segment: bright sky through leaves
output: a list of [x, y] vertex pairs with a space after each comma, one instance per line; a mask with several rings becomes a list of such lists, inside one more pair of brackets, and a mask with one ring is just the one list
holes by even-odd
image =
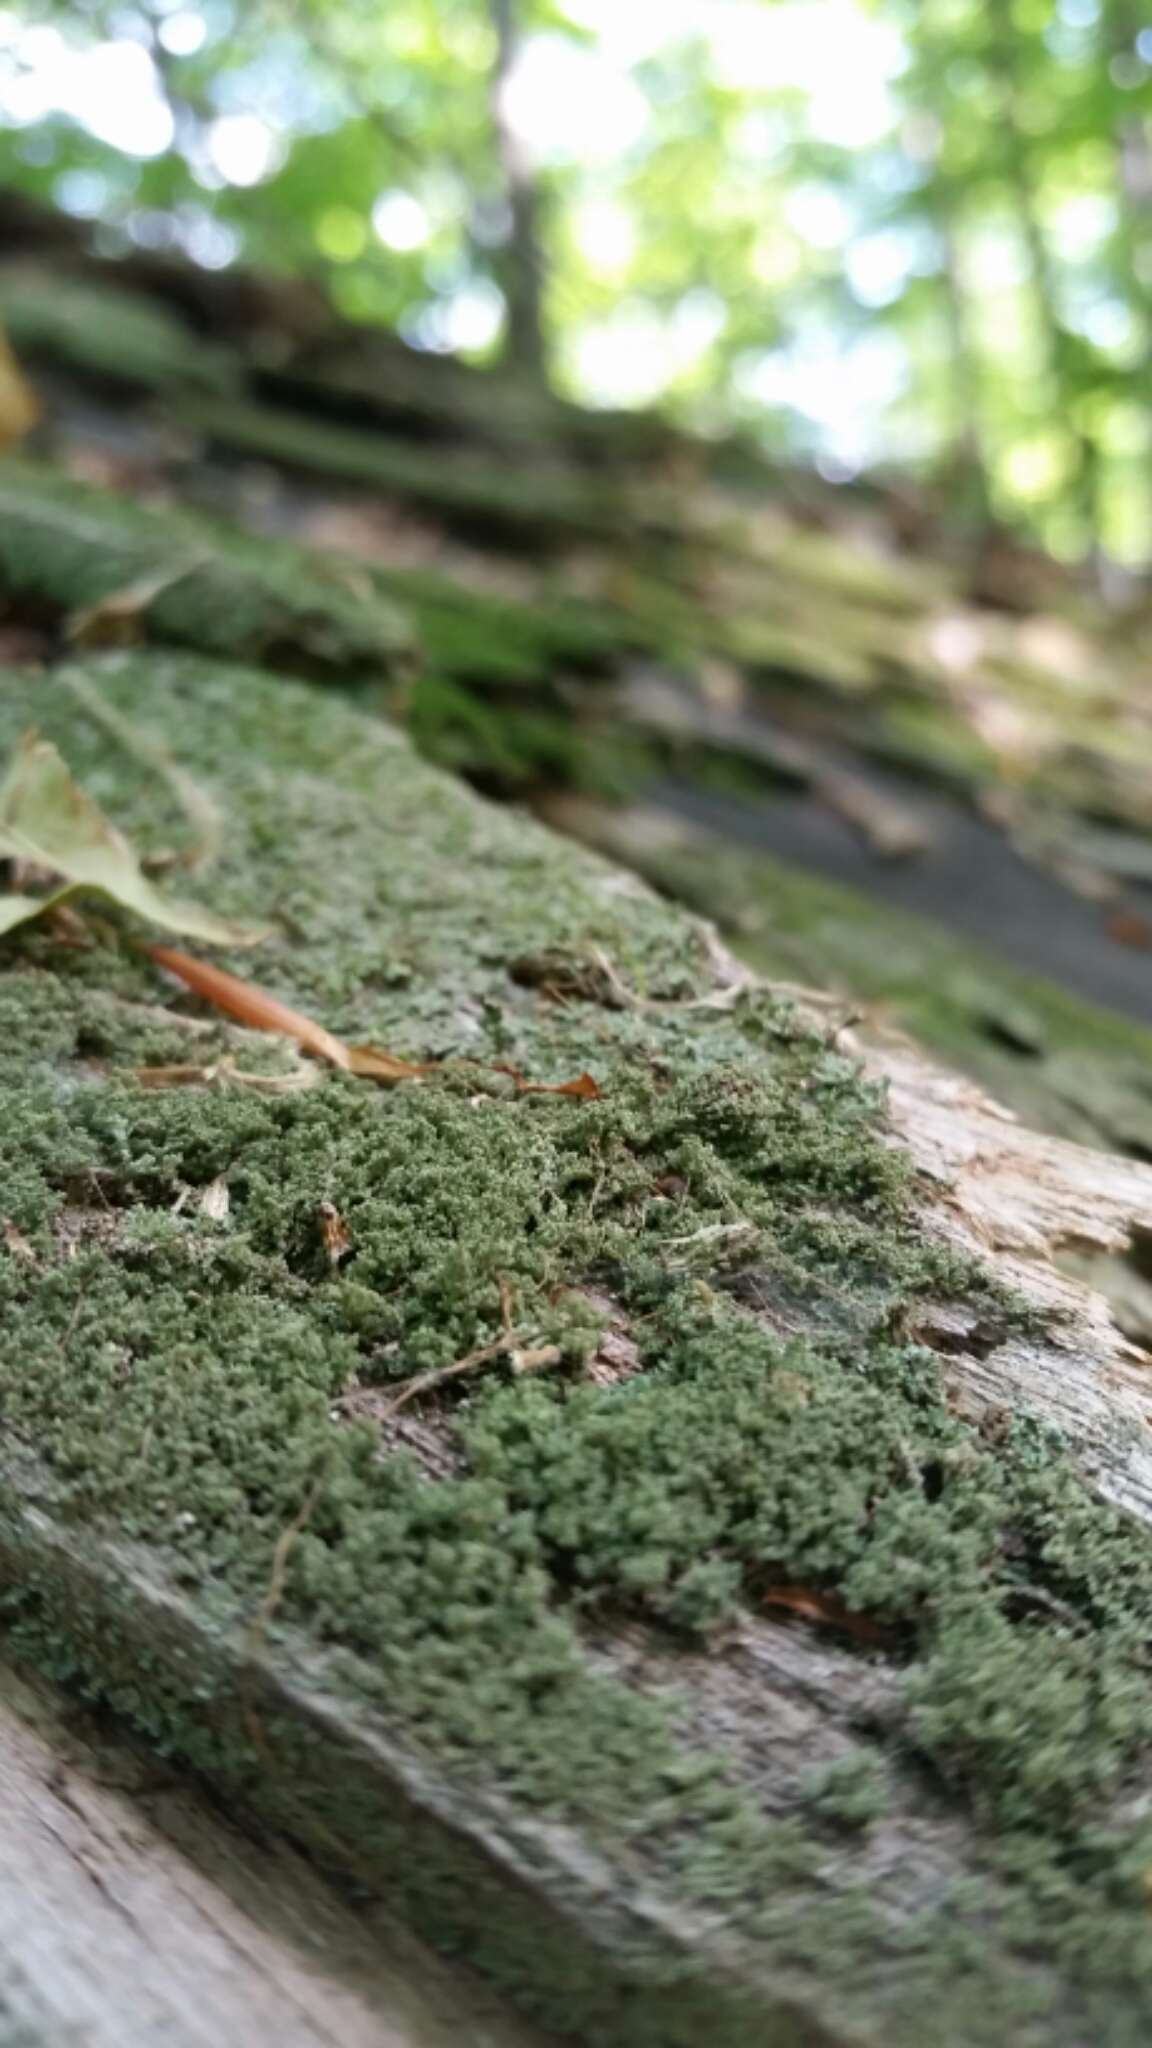
[[[1030, 11], [1007, 0], [517, 0], [523, 38], [497, 105], [543, 196], [554, 375], [571, 395], [600, 404], [668, 403], [708, 430], [734, 422], [838, 476], [881, 461], [948, 471], [1070, 553], [1094, 538], [1123, 559], [1152, 557], [1152, 416], [1139, 373], [1152, 348], [1152, 35], [1129, 0], [1065, 0]], [[343, 313], [391, 323], [420, 347], [485, 355], [499, 346], [504, 315], [498, 253], [507, 225], [491, 117], [491, 0], [245, 0], [87, 0], [83, 8], [40, 0], [0, 17], [0, 174], [145, 246], [176, 246], [213, 268], [240, 259], [324, 272]]]

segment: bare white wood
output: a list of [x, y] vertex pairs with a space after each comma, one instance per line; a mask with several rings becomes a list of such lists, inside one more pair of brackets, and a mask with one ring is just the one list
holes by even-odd
[[43, 1685], [0, 1663], [0, 2048], [327, 2048], [530, 2048], [533, 2037], [496, 2010], [489, 1992], [373, 1912], [369, 1921], [343, 1902], [289, 1846], [235, 1830], [192, 1787], [70, 1708]]

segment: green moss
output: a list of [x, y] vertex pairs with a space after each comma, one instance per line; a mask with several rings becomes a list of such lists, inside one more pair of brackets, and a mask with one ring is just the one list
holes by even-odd
[[163, 392], [182, 385], [192, 389], [226, 390], [238, 374], [238, 367], [224, 351], [192, 333], [178, 317], [155, 300], [118, 289], [15, 266], [0, 272], [0, 320], [21, 360], [61, 365], [116, 384]]
[[379, 677], [413, 656], [408, 622], [387, 599], [363, 588], [337, 563], [326, 563], [286, 543], [245, 536], [182, 512], [149, 508], [23, 463], [8, 461], [0, 487], [0, 589], [9, 599], [56, 615], [76, 613], [136, 586], [159, 585], [142, 604], [136, 624], [148, 638], [243, 657], [267, 659], [297, 672]]
[[500, 532], [541, 549], [576, 536], [609, 537], [624, 531], [627, 516], [624, 500], [610, 484], [593, 482], [579, 472], [534, 462], [513, 468], [499, 458], [421, 449], [419, 444], [388, 439], [384, 434], [319, 422], [308, 416], [253, 403], [188, 396], [180, 400], [179, 416], [216, 445], [280, 462], [287, 467], [349, 480], [434, 509], [450, 523], [481, 521], [490, 537]]
[[867, 1751], [858, 1751], [839, 1759], [814, 1775], [804, 1788], [813, 1812], [835, 1828], [851, 1831], [862, 1830], [881, 1817], [888, 1807], [891, 1788], [874, 1755]]
[[636, 850], [637, 861], [662, 889], [713, 917], [737, 940], [744, 955], [768, 974], [804, 985], [838, 989], [846, 998], [877, 1006], [880, 1015], [906, 1030], [950, 1064], [970, 1073], [1033, 1124], [1079, 1140], [1143, 1154], [1152, 1151], [1152, 1032], [1036, 977], [1019, 972], [995, 955], [915, 915], [894, 910], [846, 886], [807, 874], [765, 854], [737, 849], [707, 835], [686, 832], [680, 843]]
[[[872, 1621], [903, 1671], [888, 1724], [868, 1741], [885, 1769], [922, 1771], [985, 1832], [984, 1901], [944, 1900], [907, 1933], [903, 2012], [968, 1966], [989, 1896], [1005, 1896], [1029, 1954], [1062, 1961], [1090, 1950], [1104, 1869], [1110, 1945], [1129, 2015], [1149, 2010], [1152, 1965], [1135, 1824], [1111, 1813], [1146, 1745], [1152, 1543], [1088, 1496], [1053, 1446], [1022, 1430], [994, 1449], [951, 1414], [936, 1360], [903, 1336], [922, 1298], [977, 1300], [990, 1329], [1017, 1316], [977, 1270], [925, 1237], [903, 1158], [885, 1140], [883, 1101], [828, 1044], [763, 995], [723, 1012], [676, 1005], [708, 986], [707, 950], [696, 931], [624, 878], [519, 820], [485, 810], [336, 699], [178, 656], [134, 655], [86, 665], [121, 714], [154, 726], [229, 819], [212, 897], [226, 913], [273, 922], [266, 947], [228, 962], [348, 1036], [451, 1062], [437, 1078], [386, 1093], [334, 1074], [304, 1093], [143, 1089], [130, 1069], [203, 1043], [179, 1019], [188, 1007], [107, 923], [85, 951], [32, 929], [4, 944], [0, 987], [0, 1152], [8, 1212], [37, 1255], [0, 1254], [0, 1404], [8, 1446], [35, 1451], [66, 1524], [139, 1542], [222, 1630], [259, 1609], [283, 1532], [302, 1512], [270, 1636], [324, 1649], [344, 1691], [398, 1723], [436, 1764], [572, 1825], [767, 1956], [800, 1958], [847, 1985], [880, 1940], [863, 1872], [829, 1907], [821, 1873], [821, 1828], [860, 1815], [859, 1787], [796, 1788], [794, 1812], [761, 1813], [735, 1758], [702, 1753], [680, 1734], [673, 1690], [630, 1691], [589, 1660], [588, 1629], [631, 1615], [689, 1654], [777, 1582], [803, 1583]], [[163, 1653], [129, 1677], [124, 1646], [64, 1621], [50, 1573], [12, 1591], [23, 1637], [195, 1755], [203, 1675]], [[34, 717], [93, 793], [145, 848], [172, 844], [171, 798], [56, 679], [10, 677], [0, 707], [5, 745]], [[496, 1337], [507, 1312], [523, 1349], [555, 1345], [563, 1355], [547, 1375], [518, 1375], [506, 1356], [445, 1385], [422, 1411], [445, 1462], [389, 1451], [344, 1398], [450, 1362]], [[586, 1378], [607, 1302], [629, 1327], [640, 1369], [605, 1385]], [[520, 1095], [492, 1061], [553, 1081], [592, 1066], [600, 1101]], [[522, 962], [561, 955], [597, 967], [551, 1000]], [[323, 1202], [344, 1216], [352, 1255], [334, 1272], [320, 1232]], [[606, 1007], [602, 960], [656, 1007]], [[220, 1222], [199, 1213], [194, 1192], [222, 1175], [232, 1200]]]
[[428, 571], [378, 569], [373, 581], [416, 620], [430, 666], [474, 683], [535, 684], [557, 668], [595, 673], [609, 667], [621, 654], [646, 643], [648, 636], [624, 610], [598, 609], [560, 598], [547, 602], [516, 601], [490, 595]]

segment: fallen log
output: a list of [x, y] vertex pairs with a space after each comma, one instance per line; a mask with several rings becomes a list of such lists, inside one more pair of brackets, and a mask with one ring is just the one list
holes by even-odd
[[[1152, 1228], [1152, 1170], [1028, 1132], [902, 1041], [856, 1031], [838, 1006], [762, 985], [633, 878], [475, 797], [417, 760], [394, 731], [326, 693], [190, 655], [143, 652], [86, 658], [79, 696], [64, 672], [8, 675], [0, 702], [2, 750], [34, 723], [140, 849], [178, 857], [184, 826], [169, 783], [90, 712], [92, 690], [207, 788], [225, 825], [213, 907], [272, 936], [222, 962], [351, 1044], [373, 1043], [428, 1071], [388, 1089], [215, 1016], [157, 969], [113, 911], [12, 933], [0, 954], [3, 1186], [0, 1565], [9, 1649], [114, 1710], [158, 1748], [484, 1974], [556, 2037], [580, 2042], [913, 2044], [1142, 2043], [1151, 2020], [1149, 1362], [1066, 1263], [1090, 1250], [1135, 1260]], [[597, 1096], [551, 1092], [591, 1073]]]

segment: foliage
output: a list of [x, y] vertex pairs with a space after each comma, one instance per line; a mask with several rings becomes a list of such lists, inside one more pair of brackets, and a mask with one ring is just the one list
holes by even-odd
[[[709, 0], [709, 6], [593, 0], [427, 0], [266, 0], [234, 10], [223, 0], [142, 0], [138, 8], [30, 0], [8, 20], [0, 73], [0, 176], [145, 247], [176, 243], [208, 265], [244, 258], [322, 279], [344, 313], [396, 325], [419, 346], [484, 354], [497, 345], [520, 233], [541, 233], [547, 258], [545, 324], [551, 371], [563, 389], [626, 404], [667, 396], [705, 425], [735, 420], [838, 473], [881, 459], [919, 466], [945, 485], [963, 520], [977, 528], [989, 509], [1031, 526], [1059, 550], [1144, 562], [1152, 546], [1148, 404], [1141, 385], [1152, 332], [1152, 232], [1144, 217], [1152, 184], [1152, 34], [1131, 0], [815, 0]], [[509, 153], [508, 108], [538, 203], [525, 223]], [[494, 92], [503, 22], [505, 97]]]

